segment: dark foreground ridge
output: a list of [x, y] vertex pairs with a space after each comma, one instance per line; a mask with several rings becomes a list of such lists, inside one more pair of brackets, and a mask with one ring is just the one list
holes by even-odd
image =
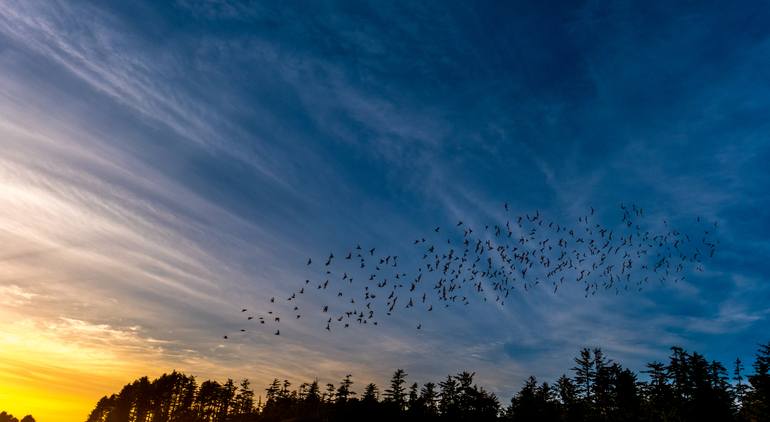
[[450, 376], [437, 383], [408, 383], [405, 370], [396, 370], [387, 388], [381, 390], [374, 384], [367, 384], [360, 393], [354, 392], [352, 376], [348, 375], [336, 386], [332, 384], [320, 385], [317, 380], [291, 388], [291, 382], [276, 379], [267, 387], [265, 396], [256, 397], [247, 379], [236, 386], [232, 379], [222, 384], [215, 381], [196, 382], [194, 377], [172, 372], [152, 381], [144, 377], [125, 386], [120, 393], [102, 397], [88, 418], [88, 422], [307, 421], [660, 421], [770, 421], [770, 343], [760, 346], [751, 365], [752, 373], [746, 376], [743, 362], [737, 358], [729, 372], [722, 363], [708, 360], [697, 352], [690, 353], [679, 347], [672, 347], [668, 363], [650, 362], [641, 374], [637, 374], [604, 356], [600, 349], [583, 349], [575, 359], [571, 378], [563, 374], [554, 384], [540, 383], [531, 376], [507, 404], [502, 404], [496, 395], [475, 384], [473, 373], [465, 372]]

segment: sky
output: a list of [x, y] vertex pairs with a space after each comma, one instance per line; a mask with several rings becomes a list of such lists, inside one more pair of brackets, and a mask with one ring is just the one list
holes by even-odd
[[[234, 2], [230, 1], [116, 2], [9, 0], [0, 5], [0, 405], [17, 416], [31, 413], [41, 421], [83, 421], [97, 400], [139, 376], [180, 370], [203, 379], [250, 378], [258, 389], [274, 378], [335, 383], [350, 372], [359, 387], [370, 381], [384, 382], [395, 368], [404, 368], [414, 382], [434, 381], [463, 370], [476, 371], [476, 380], [507, 401], [530, 374], [549, 381], [568, 371], [579, 348], [601, 346], [609, 357], [638, 371], [677, 344], [727, 363], [740, 356], [749, 362], [757, 344], [769, 341], [770, 267], [770, 125], [766, 117], [770, 104], [770, 10], [758, 1], [725, 6], [719, 2], [579, 2], [544, 5], [534, 2]], [[279, 337], [262, 330], [224, 342], [221, 334], [239, 328], [241, 308], [259, 309], [270, 296], [284, 297], [308, 277], [307, 256], [321, 258], [359, 243], [398, 253], [431, 227], [460, 220], [479, 225], [500, 219], [504, 201], [520, 213], [537, 211], [562, 221], [572, 221], [592, 205], [605, 222], [616, 222], [619, 202], [640, 204], [655, 221], [700, 217], [719, 223], [720, 246], [714, 259], [685, 282], [653, 285], [633, 294], [600, 293], [585, 299], [581, 288], [520, 292], [504, 307], [481, 304], [437, 310], [416, 331], [411, 317], [393, 317], [376, 328], [356, 326], [328, 333], [314, 320], [288, 321]]]

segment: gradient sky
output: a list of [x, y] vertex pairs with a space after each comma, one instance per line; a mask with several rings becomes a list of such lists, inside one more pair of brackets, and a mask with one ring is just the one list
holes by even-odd
[[[114, 392], [135, 377], [178, 369], [205, 378], [250, 377], [259, 389], [274, 377], [335, 383], [349, 372], [357, 383], [384, 380], [398, 366], [423, 383], [467, 368], [506, 401], [530, 373], [548, 381], [566, 371], [580, 346], [602, 346], [610, 357], [638, 370], [676, 344], [730, 363], [737, 355], [749, 360], [757, 343], [770, 340], [770, 210], [770, 11], [764, 3], [693, 2], [689, 7], [585, 1], [556, 7], [490, 2], [267, 2], [247, 5], [230, 1], [114, 2], [10, 0], [0, 3], [0, 405], [18, 416], [31, 412], [41, 421], [82, 421], [100, 396]], [[392, 318], [375, 330], [356, 327], [328, 334], [314, 321], [290, 322], [278, 338], [265, 331], [222, 344], [221, 333], [239, 326], [241, 307], [259, 307], [271, 295], [284, 296], [306, 278], [305, 260], [360, 242], [399, 253], [415, 235], [458, 218], [479, 224], [499, 218], [504, 200], [517, 212], [540, 211], [556, 219], [574, 220], [592, 204], [606, 221], [616, 221], [618, 202], [636, 202], [657, 220], [702, 217], [719, 222], [721, 246], [714, 261], [684, 284], [652, 286], [639, 294], [601, 294], [586, 300], [578, 287], [553, 294], [548, 288], [517, 295], [505, 308], [480, 305], [434, 312], [419, 333], [408, 318]]]

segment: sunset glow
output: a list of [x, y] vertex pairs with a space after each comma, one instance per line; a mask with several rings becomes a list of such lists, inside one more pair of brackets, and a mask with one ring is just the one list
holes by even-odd
[[[770, 101], [770, 8], [659, 4], [477, 5], [472, 2], [253, 2], [225, 1], [125, 2], [11, 0], [0, 2], [0, 411], [34, 416], [38, 422], [84, 422], [100, 397], [116, 394], [135, 378], [179, 371], [202, 380], [250, 379], [258, 401], [272, 379], [335, 384], [351, 373], [359, 396], [368, 382], [382, 383], [398, 367], [421, 383], [468, 370], [506, 405], [530, 374], [552, 384], [566, 371], [581, 347], [596, 347], [639, 374], [651, 360], [665, 360], [672, 344], [702, 351], [712, 360], [749, 362], [770, 328], [770, 139], [766, 122]], [[635, 254], [590, 251], [627, 278], [586, 285], [581, 272], [600, 274], [579, 252], [564, 255], [564, 280], [559, 281], [545, 255], [578, 220], [586, 227], [569, 246], [588, 245], [602, 227], [636, 230], [626, 243], [649, 249]], [[502, 288], [494, 267], [507, 260], [471, 254], [502, 250], [514, 257], [534, 238], [511, 215], [536, 215], [565, 229], [526, 258], [549, 268]], [[674, 232], [693, 234], [693, 265], [678, 267], [655, 255], [671, 237], [640, 234]], [[618, 211], [630, 203], [643, 207], [648, 227], [635, 229]], [[484, 275], [487, 285], [439, 263], [442, 259]], [[397, 260], [404, 276], [386, 278], [373, 273]], [[505, 225], [512, 248], [491, 247]], [[427, 274], [419, 287], [404, 267]], [[630, 278], [637, 274], [654, 267], [654, 277]], [[678, 242], [669, 257], [684, 257]], [[472, 226], [479, 243], [467, 241]]]

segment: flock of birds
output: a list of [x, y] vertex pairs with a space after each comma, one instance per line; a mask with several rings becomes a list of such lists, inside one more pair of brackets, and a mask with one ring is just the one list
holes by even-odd
[[[649, 282], [683, 281], [689, 271], [703, 271], [703, 262], [713, 257], [719, 242], [713, 237], [718, 223], [708, 223], [698, 216], [695, 220], [693, 230], [688, 233], [678, 230], [665, 220], [655, 228], [641, 227], [645, 214], [641, 206], [620, 204], [621, 221], [610, 228], [600, 223], [592, 207], [571, 226], [547, 220], [540, 212], [513, 216], [506, 202], [504, 219], [497, 223], [474, 227], [461, 221], [449, 227], [435, 227], [427, 234], [411, 241], [412, 251], [405, 255], [383, 254], [375, 247], [363, 247], [359, 244], [340, 254], [331, 253], [322, 260], [307, 259], [306, 266], [319, 275], [315, 280], [307, 279], [285, 298], [269, 297], [270, 311], [252, 314], [245, 308], [241, 310], [247, 322], [271, 326], [275, 335], [280, 335], [281, 316], [277, 306], [283, 302], [291, 310], [287, 318], [302, 319], [299, 298], [321, 293], [332, 301], [318, 309], [326, 330], [331, 331], [336, 326], [347, 328], [354, 324], [378, 326], [378, 317], [383, 313], [387, 316], [408, 309], [431, 313], [435, 307], [468, 306], [474, 297], [503, 306], [515, 289], [527, 291], [538, 286], [546, 286], [555, 292], [566, 283], [581, 283], [586, 297], [594, 295], [601, 289], [615, 291], [641, 290]], [[240, 328], [240, 334], [248, 333], [247, 328]], [[416, 329], [422, 329], [422, 324], [417, 322]]]

